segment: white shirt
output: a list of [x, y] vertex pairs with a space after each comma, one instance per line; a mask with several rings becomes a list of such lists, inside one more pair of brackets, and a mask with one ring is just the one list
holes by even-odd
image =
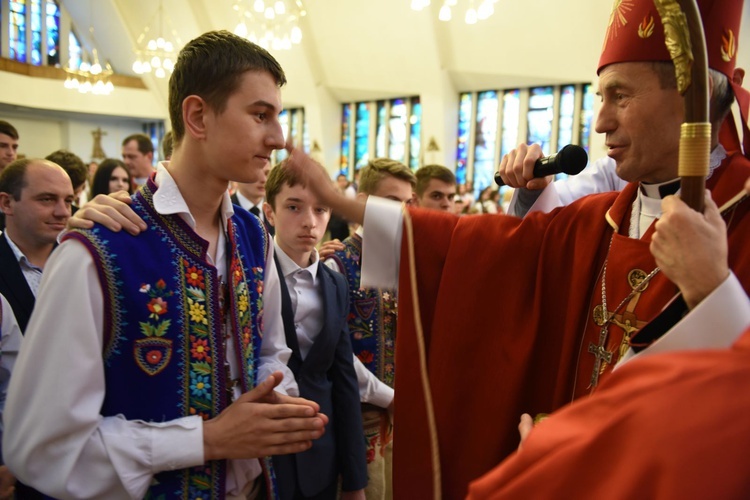
[[[679, 323], [663, 335], [657, 342], [640, 352], [637, 357], [670, 350], [714, 348], [726, 348], [733, 344], [750, 324], [749, 300], [742, 287], [733, 274], [726, 281]], [[362, 286], [386, 288], [396, 288], [398, 283], [403, 214], [401, 204], [377, 197], [368, 197], [363, 225], [366, 236], [363, 240], [363, 254], [368, 256], [362, 259]], [[633, 357], [632, 349], [623, 359]]]
[[2, 314], [2, 322], [0, 325], [0, 350], [1, 354], [0, 361], [0, 439], [3, 432], [3, 425], [2, 414], [4, 410], [9, 382], [18, 353], [21, 344], [22, 334], [11, 307], [5, 298], [0, 293], [0, 311]]
[[16, 259], [30, 289], [36, 298], [38, 291], [41, 282], [43, 269], [31, 263], [25, 255], [20, 249], [12, 240], [6, 228], [3, 234], [10, 247], [13, 252]]
[[[6, 432], [3, 445], [9, 466], [20, 479], [57, 498], [142, 498], [155, 473], [204, 464], [203, 426], [200, 416], [189, 416], [165, 422], [127, 421], [123, 416], [101, 417], [100, 411], [105, 392], [104, 369], [102, 357], [103, 299], [96, 267], [88, 250], [79, 241], [71, 240], [63, 243], [52, 255], [46, 266], [34, 312], [29, 323], [11, 381], [5, 415]], [[273, 259], [273, 245], [268, 245], [264, 284], [264, 335], [260, 354], [259, 381], [276, 371], [284, 372], [283, 388], [291, 395], [298, 396], [297, 384], [286, 364], [291, 353], [285, 342], [281, 317], [280, 287]], [[155, 181], [160, 187], [154, 197], [154, 205], [158, 213], [179, 213], [193, 228], [195, 223], [176, 184], [165, 168], [159, 165]], [[228, 461], [227, 492], [235, 495], [261, 472], [257, 459]], [[233, 213], [229, 195], [225, 194], [221, 209], [224, 222]], [[224, 263], [225, 242], [220, 237], [216, 262]]]
[[263, 198], [258, 204], [255, 204], [250, 200], [243, 195], [240, 191], [236, 191], [236, 196], [240, 206], [246, 210], [250, 212], [252, 208], [257, 207], [259, 213], [258, 217], [265, 222], [265, 214], [263, 210], [263, 204], [264, 202]]
[[296, 264], [276, 243], [275, 248], [284, 279], [288, 289], [294, 320], [294, 325], [301, 357], [304, 360], [324, 325], [323, 301], [318, 286], [317, 276], [319, 260], [317, 250], [313, 249], [311, 256], [312, 263], [303, 268]]

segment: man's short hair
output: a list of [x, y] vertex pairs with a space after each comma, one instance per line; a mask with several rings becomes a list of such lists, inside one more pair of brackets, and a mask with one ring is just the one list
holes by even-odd
[[416, 185], [415, 190], [418, 197], [422, 197], [431, 179], [437, 179], [448, 184], [456, 184], [457, 182], [454, 173], [446, 167], [441, 165], [432, 164], [423, 166], [416, 171]]
[[414, 190], [417, 182], [416, 177], [412, 171], [404, 164], [400, 162], [386, 158], [375, 158], [367, 162], [367, 165], [358, 171], [360, 175], [358, 188], [358, 192], [368, 194], [373, 194], [377, 189], [381, 181], [386, 177], [390, 176], [401, 180], [408, 181]]
[[33, 162], [39, 159], [24, 158], [13, 161], [0, 172], [0, 192], [8, 193], [18, 202], [21, 198], [22, 191], [27, 185], [25, 174], [28, 166]]
[[180, 52], [169, 82], [169, 109], [175, 145], [179, 145], [185, 133], [182, 112], [182, 103], [188, 96], [195, 95], [201, 97], [217, 115], [224, 111], [228, 98], [237, 88], [243, 75], [249, 71], [268, 72], [279, 87], [286, 83], [286, 77], [279, 63], [267, 51], [255, 44], [226, 30], [208, 32], [189, 42]]
[[77, 189], [85, 183], [88, 177], [88, 169], [81, 158], [67, 150], [58, 150], [48, 155], [45, 159], [57, 164], [63, 168], [70, 178], [73, 188]]
[[276, 209], [275, 203], [275, 199], [278, 194], [285, 185], [292, 187], [299, 183], [297, 178], [286, 166], [286, 159], [271, 169], [265, 184], [265, 199], [267, 203], [269, 203], [274, 210]]
[[173, 137], [173, 133], [170, 129], [164, 136], [162, 140], [162, 151], [163, 159], [165, 160], [171, 157], [173, 150], [173, 143], [174, 145]]
[[9, 136], [15, 140], [19, 140], [19, 135], [15, 127], [8, 122], [0, 119], [0, 134], [4, 134]]
[[153, 144], [151, 140], [147, 135], [140, 133], [130, 135], [123, 140], [122, 145], [123, 146], [134, 140], [137, 142], [137, 146], [140, 153], [144, 155], [154, 152], [154, 148]]

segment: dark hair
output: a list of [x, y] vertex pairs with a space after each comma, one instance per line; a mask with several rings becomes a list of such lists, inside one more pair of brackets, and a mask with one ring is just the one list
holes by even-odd
[[153, 144], [151, 140], [147, 135], [140, 133], [130, 135], [123, 140], [122, 145], [123, 146], [134, 140], [137, 142], [139, 152], [144, 155], [154, 152], [154, 148]]
[[163, 160], [167, 160], [171, 158], [172, 155], [174, 142], [173, 137], [173, 133], [170, 129], [164, 136], [162, 140], [162, 148]]
[[413, 190], [416, 185], [416, 178], [413, 172], [404, 164], [400, 162], [386, 158], [375, 158], [367, 162], [367, 165], [356, 172], [360, 173], [360, 181], [358, 187], [358, 192], [369, 194], [373, 194], [377, 189], [381, 181], [388, 176], [401, 180], [409, 182]]
[[0, 119], [0, 134], [4, 134], [9, 136], [17, 141], [19, 139], [19, 135], [15, 127], [8, 122]]
[[27, 185], [25, 174], [29, 165], [39, 159], [25, 158], [16, 160], [7, 165], [0, 173], [0, 192], [9, 193], [16, 201], [20, 200], [22, 191]]
[[249, 71], [268, 72], [279, 87], [286, 83], [286, 77], [279, 63], [265, 49], [225, 30], [208, 32], [189, 42], [180, 52], [169, 82], [169, 110], [175, 145], [179, 145], [185, 133], [182, 112], [182, 103], [188, 96], [195, 95], [201, 97], [218, 115], [224, 111], [228, 98], [236, 89], [243, 74]]
[[77, 189], [85, 183], [88, 177], [88, 169], [81, 158], [68, 150], [58, 150], [45, 157], [45, 159], [55, 163], [62, 167], [66, 172], [70, 178], [73, 188]]
[[426, 165], [420, 168], [416, 172], [416, 187], [415, 189], [417, 196], [421, 198], [425, 191], [431, 179], [437, 179], [449, 184], [456, 184], [456, 180], [455, 176], [451, 170], [444, 166], [432, 164], [434, 165]]
[[132, 176], [130, 171], [125, 164], [121, 160], [112, 158], [106, 158], [98, 167], [93, 178], [89, 195], [89, 199], [93, 199], [96, 195], [101, 194], [106, 195], [110, 193], [109, 188], [109, 182], [113, 171], [118, 167], [123, 168], [127, 174], [128, 178], [128, 193], [132, 194]]
[[286, 160], [284, 160], [271, 170], [266, 181], [265, 188], [265, 197], [267, 204], [268, 202], [275, 211], [275, 198], [285, 185], [292, 187], [299, 183], [297, 178], [286, 166]]

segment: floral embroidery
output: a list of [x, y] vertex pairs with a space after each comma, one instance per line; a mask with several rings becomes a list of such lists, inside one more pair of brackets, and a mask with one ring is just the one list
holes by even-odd
[[187, 268], [186, 275], [186, 279], [189, 285], [203, 289], [205, 289], [205, 286], [203, 276], [203, 270], [199, 270], [194, 266]]
[[372, 352], [366, 350], [362, 350], [357, 356], [361, 362], [366, 365], [372, 362], [374, 358], [374, 356]]
[[150, 364], [155, 365], [159, 363], [159, 362], [163, 357], [162, 353], [157, 350], [153, 350], [146, 353], [146, 361]]
[[209, 391], [211, 387], [210, 382], [210, 377], [207, 375], [200, 375], [194, 372], [190, 372], [190, 377], [191, 381], [190, 386], [191, 392], [194, 396], [199, 397], [210, 397], [210, 393]]
[[210, 342], [209, 316], [207, 308], [206, 285], [206, 277], [203, 270], [189, 264], [184, 257], [181, 261], [184, 279], [188, 285], [185, 289], [186, 295], [189, 336], [189, 367], [190, 389], [189, 410], [191, 414], [199, 414], [205, 419], [212, 408], [213, 394], [213, 384], [212, 379], [214, 375], [212, 366], [214, 359], [211, 355], [212, 349]]
[[148, 316], [152, 319], [158, 320], [159, 316], [167, 313], [167, 303], [163, 299], [159, 297], [160, 298], [153, 298], [147, 306], [147, 307], [151, 313], [153, 313]]
[[208, 321], [206, 317], [206, 311], [204, 305], [196, 302], [188, 297], [189, 313], [191, 321], [202, 324], [207, 325]]
[[137, 365], [148, 374], [152, 376], [156, 375], [165, 369], [171, 359], [172, 351], [172, 340], [165, 338], [171, 325], [171, 320], [162, 318], [168, 311], [168, 303], [165, 299], [173, 296], [174, 292], [167, 290], [166, 283], [163, 279], [159, 279], [153, 287], [148, 284], [142, 284], [139, 290], [142, 293], [147, 294], [150, 300], [145, 306], [149, 312], [148, 319], [154, 321], [139, 321], [140, 330], [145, 338], [134, 340], [134, 354]]
[[194, 358], [201, 360], [205, 360], [210, 363], [211, 359], [209, 355], [210, 352], [210, 348], [206, 339], [198, 339], [194, 336], [190, 336], [191, 346], [191, 353]]

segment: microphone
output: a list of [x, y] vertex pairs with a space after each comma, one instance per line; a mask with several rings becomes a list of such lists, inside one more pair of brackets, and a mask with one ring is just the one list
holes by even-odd
[[[570, 144], [563, 147], [558, 153], [538, 159], [535, 163], [533, 171], [534, 178], [540, 178], [559, 173], [564, 173], [570, 175], [575, 175], [581, 172], [586, 166], [588, 162], [588, 156], [585, 150], [581, 146]], [[495, 183], [499, 186], [504, 186], [505, 184], [498, 171], [494, 175]]]

